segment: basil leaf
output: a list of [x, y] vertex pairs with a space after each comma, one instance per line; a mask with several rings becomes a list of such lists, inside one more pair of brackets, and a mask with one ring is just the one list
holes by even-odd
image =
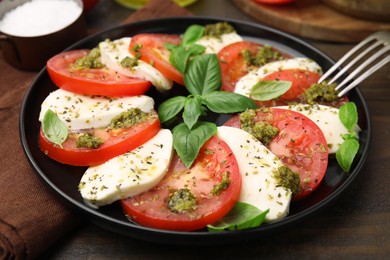
[[184, 107], [185, 101], [186, 101], [186, 97], [182, 96], [177, 96], [167, 100], [160, 104], [159, 108], [158, 109], [158, 113], [161, 124], [162, 123], [166, 122], [175, 117]]
[[192, 128], [197, 121], [202, 112], [201, 105], [202, 107], [202, 102], [201, 98], [196, 96], [196, 97], [191, 96], [186, 99], [183, 114], [183, 118], [184, 122], [188, 127], [189, 129], [193, 129]]
[[194, 125], [192, 129], [189, 129], [187, 125], [184, 123], [179, 124], [172, 130], [173, 134], [173, 146], [183, 163], [186, 167], [190, 167], [197, 157], [200, 149], [206, 141], [214, 135], [217, 131], [217, 126], [213, 123], [207, 122], [203, 122], [199, 121]]
[[275, 80], [273, 81], [260, 81], [253, 86], [250, 92], [250, 96], [254, 99], [260, 101], [265, 101], [273, 99], [278, 97], [282, 95], [287, 92], [290, 88], [292, 84], [292, 82], [288, 81], [281, 81]]
[[237, 202], [233, 208], [230, 212], [215, 223], [211, 225], [207, 225], [208, 230], [212, 232], [219, 232], [227, 230], [240, 230], [257, 227], [261, 225], [269, 211], [270, 210], [262, 211], [256, 207], [250, 204], [245, 203], [241, 202]]
[[172, 49], [169, 59], [170, 63], [178, 70], [183, 74], [185, 70], [188, 62], [191, 56], [196, 55], [202, 54], [205, 50], [204, 46], [194, 44], [187, 47], [182, 46]]
[[171, 52], [169, 59], [169, 61], [176, 69], [182, 73], [184, 73], [188, 59], [190, 55], [184, 47], [180, 46], [179, 47], [172, 49]]
[[173, 50], [179, 47], [180, 46], [173, 44], [169, 43], [165, 43], [163, 44], [166, 49], [172, 52], [172, 50]]
[[45, 114], [42, 121], [42, 128], [44, 135], [48, 140], [57, 145], [62, 146], [62, 144], [67, 138], [68, 134], [68, 130], [66, 126], [59, 118], [56, 113], [49, 109], [48, 109]]
[[352, 132], [356, 126], [358, 121], [358, 114], [356, 105], [352, 102], [349, 102], [342, 105], [339, 110], [339, 116], [340, 120], [347, 129]]
[[185, 85], [190, 93], [194, 95], [204, 95], [213, 91], [219, 90], [221, 85], [221, 75], [218, 58], [216, 54], [204, 54], [206, 55], [197, 56], [189, 62], [188, 67], [184, 75], [184, 79]]
[[351, 139], [347, 139], [342, 143], [340, 147], [337, 151], [336, 154], [336, 158], [338, 163], [342, 169], [343, 171], [348, 172], [350, 171], [350, 168], [357, 153], [359, 149], [359, 143], [357, 139], [353, 138]]
[[243, 95], [235, 93], [222, 91], [215, 91], [207, 94], [203, 96], [204, 102], [208, 109], [216, 113], [230, 113], [241, 112], [247, 109], [253, 109], [257, 108], [255, 101]]
[[205, 28], [203, 26], [197, 25], [190, 25], [192, 26], [188, 27], [184, 34], [182, 38], [182, 42], [181, 44], [182, 46], [186, 46], [194, 43], [202, 37], [203, 37]]

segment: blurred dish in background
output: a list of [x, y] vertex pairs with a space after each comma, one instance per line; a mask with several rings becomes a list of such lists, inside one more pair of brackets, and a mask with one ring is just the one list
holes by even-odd
[[[115, 0], [117, 3], [125, 7], [132, 9], [138, 9], [142, 7], [150, 1], [148, 0]], [[179, 6], [184, 7], [196, 2], [196, 0], [171, 0], [174, 2], [178, 4]]]
[[324, 3], [338, 11], [355, 17], [378, 21], [390, 22], [390, 0], [322, 0]]
[[21, 69], [32, 70], [38, 70], [43, 68], [49, 58], [75, 42], [86, 36], [86, 28], [83, 13], [83, 2], [79, 0], [3, 0], [0, 3], [0, 46], [6, 61], [13, 66]]

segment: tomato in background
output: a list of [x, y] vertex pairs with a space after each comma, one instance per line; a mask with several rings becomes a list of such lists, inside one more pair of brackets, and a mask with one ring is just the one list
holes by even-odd
[[90, 11], [99, 1], [100, 0], [83, 0], [84, 11]]

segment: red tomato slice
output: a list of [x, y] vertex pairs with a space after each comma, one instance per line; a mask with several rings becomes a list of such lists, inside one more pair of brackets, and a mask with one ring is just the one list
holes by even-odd
[[273, 80], [288, 81], [292, 82], [292, 86], [290, 88], [286, 93], [279, 97], [280, 100], [288, 101], [297, 99], [303, 94], [305, 90], [309, 88], [312, 84], [317, 83], [321, 75], [318, 73], [306, 70], [294, 69], [285, 70], [272, 73], [264, 77], [264, 80]]
[[[244, 49], [248, 49], [251, 53], [255, 54], [259, 48], [263, 47], [263, 45], [258, 43], [246, 41], [241, 41], [229, 45], [223, 48], [218, 54], [218, 58], [220, 62], [220, 65], [222, 77], [222, 90], [227, 91], [233, 92], [236, 84], [239, 79], [250, 71], [250, 68], [244, 59], [241, 53]], [[291, 56], [281, 53], [283, 57], [288, 58]]]
[[157, 134], [160, 129], [160, 124], [156, 111], [154, 115], [148, 120], [128, 128], [116, 129], [109, 129], [103, 128], [91, 130], [95, 136], [100, 137], [104, 142], [101, 146], [95, 149], [89, 148], [77, 148], [76, 143], [78, 136], [74, 134], [70, 134], [67, 139], [62, 145], [62, 147], [53, 143], [46, 139], [41, 128], [39, 137], [40, 143], [40, 148], [46, 155], [55, 160], [62, 163], [77, 166], [90, 166], [100, 164], [112, 158], [134, 149], [143, 144]]
[[318, 73], [306, 70], [296, 69], [288, 69], [285, 70], [274, 72], [264, 77], [263, 80], [275, 80], [288, 81], [292, 82], [290, 89], [284, 94], [273, 100], [267, 101], [257, 101], [258, 106], [266, 106], [266, 107], [282, 105], [288, 105], [289, 102], [295, 101], [299, 102], [302, 95], [312, 84], [317, 83], [321, 75]]
[[[190, 231], [201, 229], [207, 225], [215, 222], [229, 212], [237, 201], [239, 197], [241, 186], [241, 178], [236, 160], [230, 148], [226, 143], [214, 136], [210, 140], [206, 142], [199, 153], [198, 158], [190, 169], [184, 166], [177, 155], [174, 156], [169, 171], [161, 182], [151, 190], [142, 194], [121, 201], [121, 205], [126, 213], [131, 219], [140, 224], [149, 227], [168, 230]], [[186, 211], [178, 213], [173, 213], [168, 206], [168, 200], [171, 193], [183, 188], [187, 188], [194, 194], [197, 199], [196, 208], [190, 212]], [[229, 172], [229, 177], [230, 183], [226, 189], [222, 190], [219, 195], [212, 195], [211, 191], [215, 185], [221, 183], [225, 172]]]
[[142, 79], [128, 77], [117, 72], [107, 68], [97, 69], [74, 69], [72, 66], [76, 60], [85, 56], [90, 50], [73, 50], [67, 52], [61, 53], [51, 58], [47, 63], [47, 69], [50, 77], [56, 86], [74, 93], [89, 95], [120, 96], [131, 96], [144, 94], [152, 84], [150, 82]]
[[[279, 129], [278, 135], [268, 144], [268, 148], [287, 166], [292, 170], [300, 174], [301, 187], [300, 192], [293, 197], [293, 200], [298, 200], [307, 196], [318, 187], [324, 176], [327, 168], [328, 160], [328, 150], [325, 138], [319, 127], [311, 120], [300, 113], [285, 109], [277, 108], [271, 108], [267, 109], [258, 109], [255, 121], [262, 122], [267, 122]], [[238, 115], [225, 122], [225, 125], [239, 128], [241, 124]]]
[[183, 76], [175, 67], [170, 64], [169, 59], [170, 52], [165, 48], [164, 44], [169, 43], [169, 44], [180, 45], [181, 41], [181, 37], [177, 35], [159, 34], [138, 34], [133, 37], [130, 44], [129, 51], [135, 54], [134, 50], [134, 46], [140, 45], [139, 51], [141, 55], [140, 59], [154, 66], [158, 70], [166, 77], [170, 79], [179, 84], [184, 86], [184, 81]]
[[280, 4], [284, 4], [293, 2], [296, 0], [251, 0], [257, 3], [264, 4], [276, 4], [276, 5]]

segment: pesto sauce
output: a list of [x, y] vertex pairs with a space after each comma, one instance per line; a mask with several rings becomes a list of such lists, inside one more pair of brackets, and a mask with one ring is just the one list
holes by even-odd
[[124, 58], [120, 61], [120, 65], [125, 68], [129, 68], [130, 69], [138, 65], [138, 59], [136, 58], [132, 58], [128, 56]]
[[132, 49], [132, 50], [135, 54], [135, 57], [130, 57], [128, 56], [122, 59], [120, 63], [122, 67], [131, 69], [132, 68], [138, 65], [138, 62], [141, 56], [141, 54], [140, 50], [142, 47], [142, 45], [140, 44], [135, 44]]
[[142, 44], [135, 44], [132, 48], [132, 50], [135, 54], [135, 58], [138, 59], [140, 59], [142, 55], [141, 56], [141, 51], [140, 51], [143, 46]]
[[278, 128], [271, 125], [270, 123], [266, 122], [257, 122], [255, 121], [256, 115], [256, 110], [250, 109], [240, 114], [239, 118], [240, 118], [241, 127], [240, 128], [245, 131], [251, 134], [252, 135], [262, 143], [266, 145], [279, 133], [279, 129]]
[[279, 166], [278, 169], [273, 172], [278, 184], [279, 185], [287, 189], [291, 189], [292, 194], [296, 194], [299, 192], [300, 188], [300, 181], [299, 174], [294, 172], [289, 168], [286, 166]]
[[271, 46], [265, 45], [258, 49], [258, 51], [254, 54], [247, 49], [243, 49], [241, 53], [241, 54], [247, 65], [252, 66], [258, 66], [256, 67], [262, 66], [272, 61], [281, 60], [283, 57], [281, 53], [276, 50], [274, 50]]
[[93, 136], [91, 133], [89, 133], [87, 132], [77, 138], [76, 147], [79, 148], [91, 148], [96, 149], [101, 146], [104, 142], [101, 138]]
[[314, 104], [320, 102], [333, 102], [338, 100], [338, 96], [337, 96], [339, 92], [335, 89], [337, 85], [336, 83], [331, 84], [327, 84], [327, 82], [323, 82], [319, 83], [314, 84], [304, 92], [303, 96], [306, 102], [310, 104]]
[[210, 24], [205, 26], [204, 36], [209, 36], [219, 38], [224, 34], [232, 33], [236, 32], [235, 30], [229, 23], [225, 22], [218, 22], [220, 23]]
[[142, 122], [148, 119], [149, 115], [149, 114], [145, 112], [138, 108], [131, 108], [131, 109], [125, 112], [123, 112], [119, 115], [115, 117], [111, 120], [111, 125], [109, 126], [113, 129], [123, 128], [130, 127], [134, 125]]
[[101, 57], [100, 49], [97, 47], [95, 48], [94, 48], [85, 56], [81, 58], [74, 62], [73, 67], [73, 68], [77, 69], [81, 69], [85, 68], [89, 69], [93, 68], [94, 69], [99, 69], [104, 67], [104, 66], [101, 62], [100, 56]]
[[229, 186], [230, 184], [230, 180], [229, 178], [230, 172], [224, 172], [222, 175], [222, 181], [219, 183], [213, 186], [213, 188], [211, 192], [213, 196], [218, 196], [220, 195], [222, 191], [226, 190]]
[[168, 207], [171, 211], [175, 213], [190, 212], [196, 209], [197, 208], [196, 204], [197, 200], [195, 196], [189, 189], [185, 188], [184, 189], [180, 189], [170, 194], [168, 202]]

